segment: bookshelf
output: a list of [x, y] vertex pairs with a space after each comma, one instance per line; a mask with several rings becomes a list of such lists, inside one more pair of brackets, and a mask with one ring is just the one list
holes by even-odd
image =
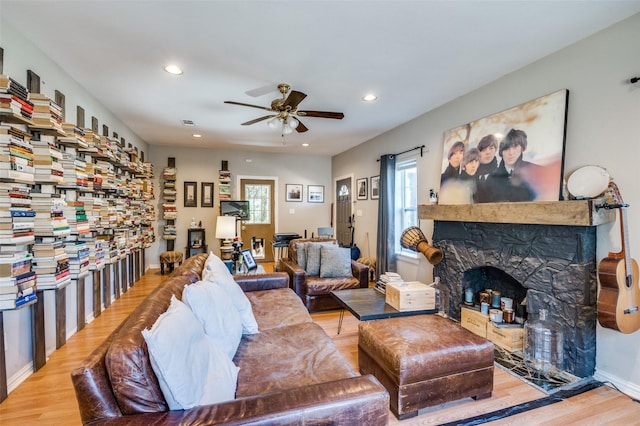
[[189, 228], [188, 231], [186, 253], [187, 258], [200, 253], [207, 253], [207, 246], [206, 242], [205, 229], [201, 228]]
[[4, 313], [30, 307], [34, 371], [46, 364], [45, 323], [52, 315], [45, 316], [44, 301], [46, 292], [55, 298], [55, 349], [66, 343], [67, 314], [66, 287], [73, 283], [77, 284], [77, 330], [82, 329], [86, 322], [85, 277], [93, 275], [93, 299], [90, 304], [96, 317], [111, 304], [112, 293], [117, 298], [145, 272], [144, 250], [155, 240], [154, 222], [157, 218], [154, 204], [153, 168], [131, 144], [125, 148], [125, 140], [114, 133], [110, 138], [108, 127], [103, 125], [103, 135], [98, 133], [98, 118], [92, 117], [92, 128], [84, 128], [84, 110], [78, 106], [76, 124], [65, 121], [64, 95], [56, 90], [56, 101], [40, 93], [39, 77], [31, 71], [27, 72], [28, 89], [10, 77], [2, 75], [2, 52], [0, 48], [0, 191], [0, 337], [0, 402], [7, 398], [7, 382], [4, 331]]
[[166, 251], [174, 251], [175, 247], [176, 231], [177, 207], [176, 201], [177, 197], [176, 178], [176, 165], [174, 157], [169, 157], [167, 165], [163, 171], [163, 182], [164, 180], [162, 196], [163, 200], [162, 206], [164, 223], [163, 234], [163, 238], [166, 242]]

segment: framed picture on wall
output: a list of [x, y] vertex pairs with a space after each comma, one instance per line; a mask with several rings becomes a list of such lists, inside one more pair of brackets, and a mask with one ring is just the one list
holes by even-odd
[[362, 179], [357, 179], [356, 183], [357, 197], [358, 200], [367, 200], [368, 198], [368, 190], [367, 186], [368, 180], [367, 178], [360, 178]]
[[444, 133], [444, 145], [441, 169], [439, 204], [466, 204], [496, 202], [557, 201], [561, 199], [568, 98], [569, 91], [564, 89], [449, 130]]
[[213, 207], [214, 203], [214, 197], [213, 193], [214, 183], [212, 182], [201, 182], [201, 207]]
[[286, 202], [302, 202], [303, 190], [303, 185], [299, 184], [286, 184]]
[[370, 178], [371, 188], [371, 198], [372, 200], [379, 199], [379, 182], [380, 176], [378, 175], [379, 176], [374, 176]]
[[197, 207], [197, 182], [188, 182], [184, 181], [184, 207]]
[[324, 201], [324, 186], [322, 185], [308, 185], [308, 202], [311, 203], [323, 203]]

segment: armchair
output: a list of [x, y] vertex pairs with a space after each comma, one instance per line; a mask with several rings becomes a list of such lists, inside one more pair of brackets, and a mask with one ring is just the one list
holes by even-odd
[[[312, 253], [326, 253], [326, 249], [322, 252], [321, 245], [338, 248], [337, 241], [332, 238], [312, 238], [310, 239], [295, 239], [289, 242], [288, 254], [286, 258], [281, 258], [278, 263], [278, 271], [288, 273], [290, 280], [290, 286], [300, 298], [310, 312], [335, 309], [341, 308], [339, 304], [328, 294], [334, 290], [361, 288], [367, 288], [369, 267], [348, 258], [349, 265], [345, 269], [343, 274], [335, 274], [326, 272], [329, 268], [327, 264], [322, 264], [322, 256], [317, 260], [312, 260]], [[324, 260], [328, 262], [329, 257], [325, 255]], [[319, 272], [318, 265], [323, 266]]]

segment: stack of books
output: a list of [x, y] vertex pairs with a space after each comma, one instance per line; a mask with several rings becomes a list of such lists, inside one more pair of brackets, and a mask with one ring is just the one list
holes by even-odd
[[127, 236], [125, 230], [116, 230], [114, 233], [114, 242], [116, 247], [117, 255], [117, 259], [123, 259], [126, 257], [127, 249]]
[[26, 251], [22, 251], [6, 255], [0, 255], [0, 310], [10, 309], [14, 309], [30, 302], [36, 300], [36, 275], [31, 269], [31, 254]]
[[163, 206], [163, 219], [166, 220], [175, 220], [177, 217], [177, 208], [176, 204], [171, 202], [166, 202], [168, 203], [163, 203], [162, 208]]
[[34, 124], [36, 128], [54, 129], [62, 133], [64, 132], [62, 126], [62, 107], [45, 95], [37, 93], [30, 93], [28, 97], [29, 101], [33, 103], [33, 114], [31, 120]]
[[115, 169], [114, 165], [108, 162], [100, 160], [96, 160], [96, 167], [100, 167], [102, 180], [102, 190], [113, 190], [116, 188], [115, 183]]
[[58, 137], [57, 141], [61, 144], [67, 146], [81, 148], [85, 148], [88, 146], [84, 140], [84, 132], [80, 128], [73, 124], [64, 122], [62, 125], [62, 129], [66, 136], [62, 137]]
[[86, 187], [86, 191], [90, 192], [94, 192], [94, 164], [91, 156], [87, 155], [84, 157], [85, 161], [85, 169], [84, 171], [86, 175], [87, 183]]
[[86, 161], [82, 158], [66, 152], [64, 152], [61, 160], [60, 161], [63, 167], [63, 176], [64, 182], [62, 186], [65, 188], [78, 189], [88, 189], [88, 177], [86, 171]]
[[64, 210], [64, 214], [69, 224], [71, 230], [71, 234], [75, 236], [84, 235], [90, 233], [89, 225], [83, 201], [67, 201]]
[[34, 178], [35, 182], [40, 183], [45, 183], [64, 184], [64, 168], [60, 161], [62, 160], [62, 153], [55, 144], [52, 138], [42, 135], [40, 140], [32, 140], [31, 143], [33, 147], [34, 161], [34, 169], [35, 167]]
[[386, 272], [380, 275], [379, 279], [376, 283], [374, 287], [376, 290], [384, 294], [386, 293], [386, 284], [389, 283], [402, 282], [404, 281], [398, 273], [394, 272]]
[[65, 246], [65, 251], [69, 258], [69, 268], [72, 279], [78, 279], [87, 275], [89, 270], [89, 262], [90, 250], [87, 246], [85, 241], [79, 240], [67, 240]]
[[[35, 213], [34, 230], [35, 237], [47, 237], [51, 236], [58, 237], [64, 237], [70, 234], [71, 230], [68, 222], [65, 216], [65, 210], [66, 202], [63, 195], [59, 194], [44, 192], [31, 193], [32, 202], [32, 206]], [[45, 191], [51, 187], [43, 185], [40, 189]]]
[[22, 125], [16, 125], [2, 124], [0, 127], [0, 178], [13, 180], [25, 183], [34, 183], [34, 172], [35, 174], [33, 147], [30, 141], [30, 136], [26, 131], [26, 127]]
[[5, 75], [0, 75], [0, 112], [12, 114], [25, 119], [30, 120], [33, 114], [34, 108], [33, 103], [28, 100], [29, 93], [25, 86], [22, 85], [12, 78]]
[[23, 183], [18, 183], [0, 182], [0, 245], [25, 245], [34, 242], [34, 234], [33, 230], [35, 225], [34, 221], [35, 213], [31, 208], [30, 186]]
[[69, 257], [65, 250], [65, 244], [63, 240], [58, 238], [44, 237], [39, 239], [32, 247], [34, 257], [33, 260], [33, 269], [37, 276], [38, 289], [52, 289], [61, 288], [67, 285], [71, 282], [69, 263]]
[[86, 240], [86, 244], [89, 249], [89, 270], [98, 270], [103, 268], [105, 264], [105, 252], [104, 247], [105, 243], [102, 239], [94, 238], [96, 239]]
[[84, 128], [83, 130], [84, 136], [84, 140], [86, 144], [86, 148], [83, 148], [83, 152], [94, 153], [98, 153], [97, 144], [98, 146], [100, 139], [99, 135], [95, 134], [92, 129]]
[[88, 224], [90, 231], [95, 232], [100, 232], [103, 230], [101, 214], [103, 205], [107, 202], [104, 199], [86, 195], [78, 196], [78, 201], [84, 203], [84, 210], [87, 218]]

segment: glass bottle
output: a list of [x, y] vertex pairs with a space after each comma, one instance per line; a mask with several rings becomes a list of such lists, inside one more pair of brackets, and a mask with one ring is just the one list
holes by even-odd
[[545, 373], [551, 372], [553, 368], [563, 369], [563, 333], [554, 323], [548, 320], [548, 313], [547, 309], [540, 309], [538, 319], [526, 321], [524, 327], [524, 359], [526, 364], [538, 371]]

